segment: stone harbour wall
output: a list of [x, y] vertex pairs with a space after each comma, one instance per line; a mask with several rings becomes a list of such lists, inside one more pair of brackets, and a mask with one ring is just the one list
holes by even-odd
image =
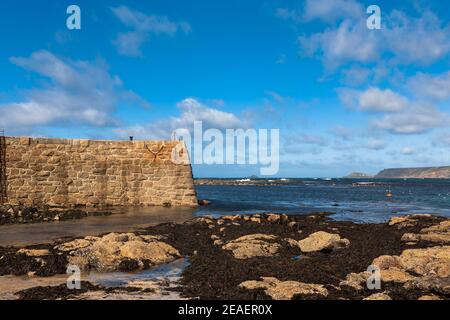
[[[195, 206], [197, 202], [191, 167], [187, 151], [183, 142], [173, 141], [103, 141], [68, 139], [55, 139], [15, 137], [6, 137], [6, 168], [7, 196], [6, 203], [16, 205], [48, 205], [71, 206], [75, 205], [92, 206], [122, 205], [141, 206], [159, 205], [166, 206]], [[172, 154], [177, 154], [179, 161], [173, 162]]]

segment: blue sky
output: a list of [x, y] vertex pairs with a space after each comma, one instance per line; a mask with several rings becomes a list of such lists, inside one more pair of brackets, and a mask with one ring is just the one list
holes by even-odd
[[[265, 1], [169, 1], [56, 1], [3, 0], [0, 6], [0, 36], [2, 43], [0, 54], [0, 127], [4, 127], [8, 135], [22, 135], [106, 139], [124, 139], [130, 135], [140, 139], [167, 139], [174, 128], [191, 125], [193, 120], [202, 120], [206, 126], [221, 128], [280, 128], [281, 163], [279, 177], [318, 177], [341, 176], [353, 171], [374, 173], [386, 167], [450, 165], [450, 5], [445, 1], [369, 1], [343, 0]], [[195, 176], [246, 176], [258, 173], [258, 166], [216, 166], [194, 165]], [[376, 3], [382, 10], [382, 30], [369, 30], [366, 26], [366, 7]], [[74, 3], [81, 8], [82, 30], [68, 30], [66, 8]]]

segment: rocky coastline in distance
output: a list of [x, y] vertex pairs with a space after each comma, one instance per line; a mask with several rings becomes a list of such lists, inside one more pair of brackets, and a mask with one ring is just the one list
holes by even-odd
[[441, 167], [434, 167], [412, 168], [395, 168], [387, 169], [383, 170], [373, 177], [376, 179], [403, 178], [401, 179], [450, 179], [450, 166], [443, 166]]
[[450, 179], [450, 166], [444, 166], [440, 167], [429, 167], [407, 168], [394, 168], [384, 169], [374, 176], [366, 173], [354, 172], [344, 177], [344, 179]]
[[[394, 168], [384, 169], [375, 175], [359, 172], [353, 172], [348, 175], [343, 177], [343, 179], [450, 179], [450, 166], [443, 166], [441, 167], [431, 167], [409, 168]], [[292, 180], [288, 178], [279, 178], [267, 179], [254, 176], [247, 178], [198, 178], [194, 180], [194, 185], [252, 185], [265, 186], [285, 184], [289, 184]], [[324, 179], [328, 181], [332, 179]]]

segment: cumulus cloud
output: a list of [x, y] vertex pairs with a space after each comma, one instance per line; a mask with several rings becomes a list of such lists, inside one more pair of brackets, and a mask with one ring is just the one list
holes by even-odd
[[135, 57], [142, 56], [141, 48], [144, 43], [148, 41], [151, 35], [165, 35], [174, 36], [177, 32], [181, 31], [187, 34], [192, 30], [190, 24], [184, 21], [177, 22], [171, 21], [167, 16], [148, 15], [139, 11], [133, 10], [125, 6], [111, 8], [113, 13], [123, 24], [131, 29], [131, 31], [119, 33], [117, 37], [113, 42], [116, 46], [119, 53], [123, 55]]
[[437, 100], [445, 100], [450, 98], [450, 71], [436, 76], [420, 73], [408, 80], [408, 86], [414, 94], [419, 97], [429, 98]]
[[191, 131], [195, 121], [202, 121], [203, 129], [213, 128], [221, 130], [225, 129], [242, 128], [246, 128], [248, 125], [247, 121], [241, 119], [234, 114], [209, 107], [195, 98], [188, 98], [178, 102], [177, 107], [180, 112], [179, 116], [161, 120], [145, 125], [139, 125], [117, 129], [116, 132], [123, 136], [128, 136], [130, 135], [144, 139], [170, 139], [172, 132], [178, 129], [186, 129]]
[[117, 76], [109, 74], [107, 65], [101, 61], [93, 62], [64, 60], [47, 51], [36, 51], [29, 57], [11, 57], [11, 62], [42, 77], [44, 82], [42, 87], [26, 91], [22, 101], [0, 105], [1, 114], [0, 125], [12, 131], [44, 125], [57, 124], [69, 124], [99, 126], [113, 125], [116, 121], [112, 116], [119, 102], [131, 101], [140, 105], [149, 105], [134, 93], [124, 89], [121, 79]]
[[350, 61], [366, 63], [372, 62], [379, 59], [380, 55], [379, 44], [379, 35], [375, 33], [368, 33], [366, 22], [362, 20], [356, 22], [349, 20], [345, 20], [336, 28], [332, 28], [325, 31], [306, 36], [300, 36], [298, 39], [300, 46], [302, 55], [311, 56], [318, 56], [323, 62], [328, 69], [333, 69]]
[[348, 13], [348, 18], [341, 21], [338, 25], [313, 34], [299, 37], [299, 42], [302, 53], [308, 56], [315, 56], [322, 60], [325, 66], [331, 70], [350, 62], [357, 62], [366, 64], [379, 62], [383, 58], [387, 58], [398, 64], [405, 64], [416, 63], [427, 65], [439, 60], [449, 55], [450, 51], [450, 24], [444, 24], [432, 11], [424, 11], [420, 17], [411, 17], [395, 9], [389, 14], [384, 15], [382, 30], [368, 30], [366, 24], [367, 15], [363, 12], [357, 18]]
[[415, 106], [407, 109], [406, 111], [393, 114], [385, 115], [382, 119], [374, 120], [372, 124], [376, 128], [386, 130], [395, 134], [417, 134], [426, 133], [432, 130], [449, 124], [449, 118], [448, 114], [441, 112], [436, 107], [425, 105], [427, 106]]
[[408, 100], [399, 94], [389, 89], [382, 90], [382, 89], [371, 87], [364, 91], [360, 91], [349, 89], [342, 89], [338, 90], [341, 102], [348, 107], [361, 111], [390, 112], [397, 112], [405, 109], [408, 105]]

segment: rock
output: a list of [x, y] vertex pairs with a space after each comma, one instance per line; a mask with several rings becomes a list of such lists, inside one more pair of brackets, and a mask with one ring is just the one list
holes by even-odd
[[57, 246], [62, 251], [70, 251], [68, 258], [70, 264], [78, 265], [81, 268], [93, 267], [99, 271], [113, 271], [118, 270], [120, 266], [122, 268], [139, 265], [142, 266], [146, 263], [153, 265], [170, 262], [180, 257], [180, 253], [176, 249], [164, 242], [158, 240], [160, 237], [150, 236], [138, 236], [132, 233], [119, 234], [117, 233], [111, 233], [91, 241], [84, 239], [80, 239]]
[[199, 200], [198, 199], [198, 204], [201, 206], [206, 206], [211, 204], [211, 201], [203, 199]]
[[264, 277], [259, 281], [252, 280], [250, 281], [246, 281], [240, 284], [239, 287], [248, 290], [263, 289], [265, 293], [275, 300], [291, 300], [295, 295], [308, 296], [314, 295], [312, 296], [326, 297], [328, 293], [327, 289], [322, 285], [314, 284], [310, 284], [294, 281], [281, 281], [275, 278], [271, 277]]
[[55, 249], [57, 249], [60, 251], [65, 251], [63, 252], [71, 251], [83, 248], [90, 246], [92, 242], [86, 239], [77, 239], [70, 242], [64, 243], [60, 245], [55, 247]]
[[443, 246], [441, 247], [436, 247], [420, 249], [410, 249], [404, 250], [400, 256], [400, 262], [403, 269], [424, 276], [450, 277], [450, 246]]
[[261, 223], [261, 219], [260, 217], [256, 217], [254, 216], [250, 218], [250, 221], [253, 222], [257, 223]]
[[288, 215], [284, 214], [281, 214], [280, 217], [282, 223], [286, 223], [289, 222], [289, 219]]
[[377, 294], [373, 294], [363, 299], [364, 300], [392, 300], [390, 296], [385, 293], [375, 293]]
[[[450, 246], [444, 246], [440, 247], [436, 247], [417, 249], [405, 249], [400, 256], [381, 256], [375, 259], [372, 264], [379, 267], [381, 271], [382, 281], [404, 283], [416, 280], [416, 277], [450, 277]], [[411, 275], [412, 272], [415, 276]]]
[[233, 221], [241, 219], [241, 216], [239, 215], [225, 215], [227, 216], [222, 216], [222, 219], [226, 220], [230, 220]]
[[377, 266], [381, 271], [381, 281], [386, 282], [393, 282], [404, 283], [410, 280], [414, 279], [414, 277], [408, 273], [402, 270], [402, 266], [400, 257], [394, 256], [385, 255], [377, 258], [373, 260], [372, 265]]
[[215, 224], [215, 221], [213, 217], [209, 216], [204, 216], [197, 218], [197, 221], [205, 223], [209, 225], [211, 225]]
[[442, 232], [446, 232], [444, 233], [450, 232], [450, 220], [446, 220], [441, 222], [437, 225], [431, 226], [432, 227], [425, 228], [421, 230], [421, 233], [429, 233]]
[[418, 300], [442, 300], [441, 298], [435, 295], [426, 295], [419, 297]]
[[298, 243], [300, 248], [302, 252], [313, 252], [325, 250], [333, 250], [347, 247], [350, 245], [350, 241], [347, 239], [341, 239], [338, 234], [331, 234], [323, 231], [319, 231], [312, 234], [305, 239], [299, 241]]
[[68, 265], [75, 266], [76, 266], [81, 269], [79, 270], [87, 271], [91, 268], [90, 267], [89, 257], [85, 256], [70, 256], [70, 255], [67, 257], [68, 261]]
[[392, 268], [401, 268], [401, 264], [400, 259], [398, 256], [394, 256], [384, 255], [373, 260], [372, 265], [377, 266], [378, 268], [382, 270], [386, 270]]
[[225, 251], [226, 250], [232, 251], [234, 257], [238, 259], [246, 259], [254, 257], [266, 257], [276, 255], [281, 247], [281, 245], [273, 241], [277, 240], [277, 237], [273, 235], [259, 234], [250, 234], [231, 241], [222, 247]]
[[444, 244], [450, 243], [450, 220], [446, 220], [437, 225], [422, 229], [419, 234], [406, 233], [402, 236], [401, 240], [406, 242], [415, 241], [413, 242], [422, 241], [426, 241], [435, 243]]
[[411, 280], [415, 278], [415, 277], [406, 272], [396, 269], [389, 269], [387, 270], [381, 270], [381, 281], [384, 282], [391, 282], [404, 283]]
[[169, 245], [163, 242], [158, 241], [154, 241], [147, 243], [143, 241], [137, 240], [129, 241], [120, 247], [120, 252], [121, 256], [130, 259], [134, 260], [143, 261], [148, 260], [154, 265], [171, 262], [176, 258], [180, 257], [180, 253], [176, 249]]
[[299, 245], [297, 240], [290, 238], [286, 238], [282, 240], [284, 241], [290, 246], [295, 248], [299, 248]]
[[445, 277], [428, 276], [424, 277], [416, 278], [404, 284], [404, 288], [410, 290], [414, 290], [429, 291], [440, 294], [445, 295], [450, 295], [450, 277]]
[[266, 214], [266, 218], [268, 222], [272, 223], [276, 223], [280, 221], [281, 220], [281, 216], [278, 214]]
[[401, 229], [406, 227], [413, 226], [417, 223], [419, 219], [424, 218], [429, 218], [433, 216], [430, 214], [414, 214], [412, 215], [408, 215], [397, 217], [393, 217], [388, 221], [389, 226], [397, 226], [397, 228]]
[[46, 249], [25, 249], [25, 248], [17, 251], [16, 254], [23, 254], [30, 257], [39, 257], [46, 256], [50, 255], [50, 251]]
[[420, 240], [420, 239], [419, 235], [411, 233], [404, 233], [401, 239], [402, 242], [414, 242], [414, 243]]
[[347, 275], [345, 280], [341, 281], [338, 286], [347, 286], [352, 288], [356, 290], [364, 290], [365, 285], [366, 287], [367, 279], [370, 277], [371, 273], [367, 272], [362, 272], [358, 273], [351, 273]]

